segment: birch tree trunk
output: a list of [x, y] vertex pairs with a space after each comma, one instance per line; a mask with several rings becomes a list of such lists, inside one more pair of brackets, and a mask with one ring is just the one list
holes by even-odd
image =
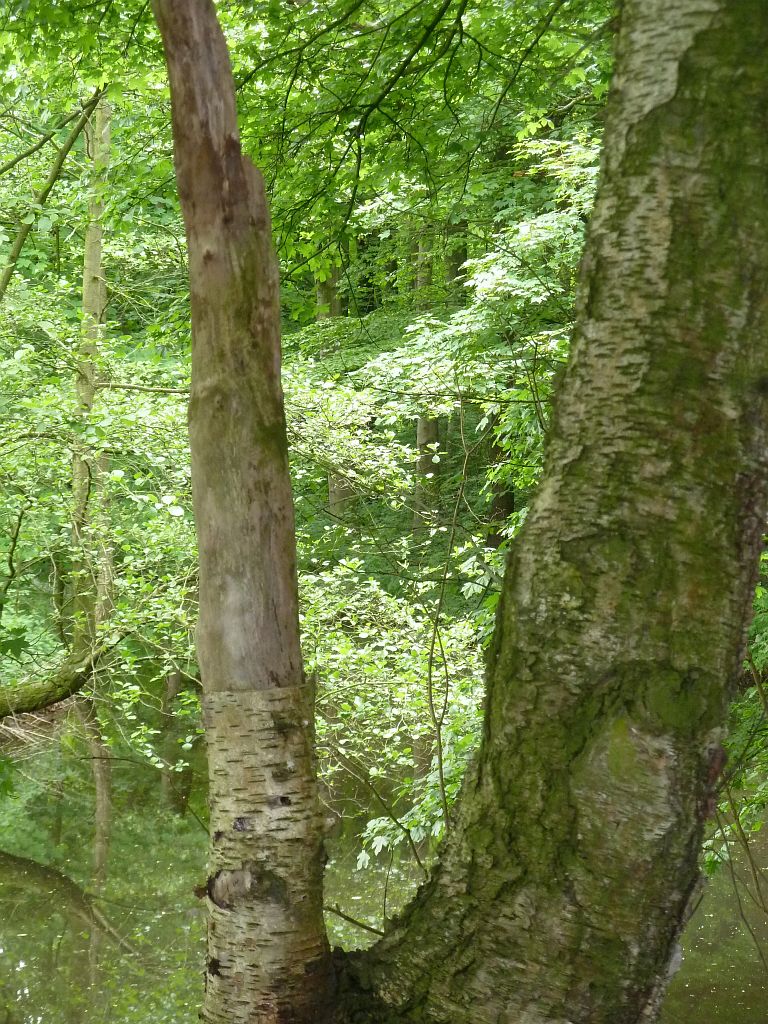
[[321, 1024], [328, 1008], [331, 976], [329, 954], [322, 916], [322, 821], [316, 787], [313, 745], [313, 695], [304, 678], [298, 631], [294, 528], [280, 372], [280, 318], [278, 272], [262, 178], [240, 148], [232, 76], [226, 47], [211, 0], [154, 0], [153, 8], [162, 35], [170, 78], [177, 177], [188, 242], [192, 316], [192, 379], [189, 418], [193, 488], [200, 561], [200, 610], [197, 639], [209, 760], [211, 849], [208, 885], [208, 955], [203, 1020], [212, 1024]]
[[509, 564], [488, 673], [485, 729], [479, 758], [465, 785], [438, 869], [400, 921], [369, 954], [353, 959], [351, 974], [360, 994], [357, 1020], [500, 1024], [637, 1024], [654, 1020], [690, 900], [697, 887], [699, 846], [724, 758], [721, 746], [726, 710], [742, 660], [766, 512], [766, 396], [768, 392], [768, 75], [768, 9], [763, 0], [625, 0], [600, 189], [582, 268], [579, 315], [567, 376], [557, 402], [544, 476]]

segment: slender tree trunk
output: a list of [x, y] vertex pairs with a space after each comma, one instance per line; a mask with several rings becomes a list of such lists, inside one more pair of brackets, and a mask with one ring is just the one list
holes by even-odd
[[319, 320], [334, 317], [342, 316], [342, 305], [339, 291], [340, 269], [336, 266], [332, 266], [328, 277], [323, 280], [316, 280], [316, 319]]
[[[512, 481], [496, 478], [490, 483], [491, 495], [489, 514], [489, 529], [487, 539], [488, 545], [494, 548], [499, 548], [505, 539], [504, 528], [516, 510], [515, 491]], [[492, 467], [501, 465], [505, 458], [505, 452], [494, 437], [490, 445], [490, 463]]]
[[[437, 508], [437, 471], [439, 463], [434, 463], [434, 458], [437, 453], [436, 446], [439, 441], [439, 418], [427, 415], [421, 415], [417, 418], [416, 431], [416, 444], [419, 455], [417, 462], [415, 486], [413, 500], [413, 528], [417, 533], [432, 524]], [[430, 302], [430, 291], [433, 280], [432, 234], [430, 230], [426, 235], [422, 234], [415, 244], [416, 270], [414, 281], [417, 308], [428, 309]]]
[[[92, 161], [91, 192], [85, 236], [82, 297], [83, 319], [77, 365], [76, 388], [81, 418], [86, 422], [93, 411], [96, 395], [99, 349], [105, 322], [107, 295], [103, 264], [103, 229], [104, 197], [110, 150], [110, 110], [106, 100], [101, 99], [86, 130], [86, 138]], [[101, 482], [105, 468], [103, 456], [89, 457], [77, 450], [73, 457], [73, 628], [73, 649], [80, 652], [95, 643], [97, 618], [108, 611], [111, 576], [111, 553], [102, 538], [96, 539], [104, 525], [96, 522], [96, 512], [101, 502]]]
[[[112, 554], [105, 536], [103, 486], [105, 463], [103, 456], [92, 457], [76, 452], [73, 458], [73, 540], [74, 544], [73, 653], [85, 657], [95, 646], [99, 624], [108, 616], [111, 604]], [[81, 416], [86, 423], [93, 410], [96, 397], [99, 353], [106, 315], [107, 293], [103, 262], [103, 221], [110, 154], [110, 107], [102, 97], [85, 129], [87, 149], [92, 161], [91, 191], [85, 235], [82, 297], [83, 319], [78, 358], [76, 386]], [[90, 754], [95, 793], [93, 852], [91, 887], [96, 896], [102, 892], [106, 879], [112, 817], [110, 751], [102, 739], [95, 703], [91, 695], [81, 705], [81, 716]], [[92, 985], [97, 983], [102, 936], [99, 927], [93, 926], [89, 944], [89, 959]]]
[[208, 953], [203, 1021], [224, 1024], [321, 1024], [330, 1002], [330, 958], [322, 915], [322, 816], [317, 794], [313, 746], [313, 695], [304, 678], [298, 631], [294, 528], [280, 372], [278, 275], [262, 178], [240, 149], [232, 76], [225, 44], [211, 0], [154, 0], [153, 6], [163, 39], [171, 86], [176, 167], [189, 251], [193, 338], [191, 399], [189, 414], [193, 488], [200, 556], [200, 614], [197, 635], [209, 760], [211, 821]]
[[416, 304], [419, 308], [428, 309], [431, 301], [431, 290], [433, 282], [433, 240], [431, 230], [425, 229], [426, 234], [422, 233], [418, 240], [416, 251], [416, 273], [414, 281], [414, 286], [416, 293]]
[[[84, 105], [83, 110], [70, 132], [58, 150], [56, 157], [44, 184], [35, 196], [35, 207], [40, 208], [44, 205], [60, 176], [68, 155], [81, 133], [88, 123], [95, 108], [103, 94], [104, 89], [98, 89], [92, 98]], [[10, 252], [0, 272], [0, 304], [4, 297], [14, 273], [16, 265], [34, 222], [20, 224]]]
[[476, 767], [466, 781], [447, 844], [433, 878], [392, 931], [353, 967], [361, 993], [357, 1019], [463, 1024], [638, 1024], [654, 1020], [697, 878], [697, 854], [724, 756], [721, 747], [727, 704], [740, 668], [766, 514], [768, 354], [768, 134], [766, 130], [768, 9], [762, 0], [625, 0], [600, 189], [582, 268], [579, 314], [568, 371], [558, 400], [543, 479], [509, 563], [489, 671], [484, 738]]
[[91, 760], [95, 794], [94, 815], [94, 830], [91, 884], [91, 889], [94, 895], [100, 895], [106, 882], [111, 832], [112, 810], [112, 786], [111, 753], [103, 741], [94, 707], [90, 703], [85, 712], [85, 728]]
[[357, 493], [346, 477], [335, 471], [328, 471], [328, 507], [331, 514], [339, 519], [343, 518], [349, 509], [356, 501]]
[[438, 488], [437, 484], [439, 464], [434, 461], [436, 456], [440, 457], [438, 452], [439, 438], [439, 421], [438, 417], [418, 416], [416, 426], [416, 444], [419, 455], [417, 460], [415, 486], [413, 500], [413, 528], [417, 533], [433, 524], [438, 502]]
[[187, 810], [192, 783], [192, 769], [189, 763], [179, 771], [174, 768], [180, 753], [179, 744], [183, 734], [173, 708], [174, 701], [185, 688], [184, 677], [177, 668], [165, 676], [161, 711], [164, 721], [162, 744], [162, 754], [165, 765], [161, 772], [161, 789], [165, 804], [181, 817]]
[[[316, 321], [342, 316], [342, 307], [338, 289], [339, 277], [338, 268], [333, 268], [331, 275], [323, 282], [318, 281], [316, 295], [317, 299], [316, 310]], [[344, 475], [331, 469], [328, 473], [327, 481], [328, 485], [328, 507], [331, 514], [339, 518], [343, 517], [356, 498], [356, 492]]]
[[[112, 812], [112, 779], [111, 752], [102, 738], [94, 701], [88, 697], [78, 705], [89, 752], [94, 788], [94, 821], [92, 851], [90, 891], [97, 898], [102, 895], [106, 884], [111, 836]], [[98, 986], [100, 977], [100, 964], [104, 935], [98, 922], [94, 921], [89, 934], [89, 961], [90, 983], [92, 987]]]
[[[599, 197], [583, 267], [580, 309], [570, 366], [554, 420], [545, 476], [510, 562], [490, 665], [484, 738], [436, 872], [403, 917], [371, 952], [351, 959], [338, 994], [338, 1019], [485, 1024], [639, 1024], [653, 1020], [697, 875], [698, 846], [723, 756], [720, 745], [728, 698], [741, 658], [766, 510], [768, 147], [767, 10], [762, 0], [625, 0], [618, 68]], [[319, 821], [311, 758], [311, 702], [303, 684], [296, 629], [292, 526], [279, 372], [277, 283], [261, 181], [239, 151], [230, 68], [210, 0], [154, 0], [171, 75], [178, 174], [189, 239], [194, 341], [190, 421], [201, 566], [200, 650], [211, 765], [212, 836], [208, 987], [203, 1019], [230, 1023], [323, 1021], [328, 999], [328, 961], [319, 912]]]
[[468, 223], [464, 220], [457, 223], [448, 224], [446, 232], [446, 280], [450, 291], [458, 304], [463, 305], [466, 297], [466, 292], [463, 283], [466, 273], [463, 267], [468, 258], [467, 234], [468, 228]]

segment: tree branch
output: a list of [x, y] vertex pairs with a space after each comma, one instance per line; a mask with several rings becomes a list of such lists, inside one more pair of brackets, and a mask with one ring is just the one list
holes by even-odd
[[29, 712], [37, 712], [60, 702], [81, 690], [90, 680], [97, 666], [105, 654], [113, 648], [119, 640], [95, 646], [86, 656], [67, 657], [52, 674], [45, 678], [34, 678], [11, 684], [0, 685], [0, 720], [7, 717]]
[[[34, 203], [40, 207], [44, 204], [60, 175], [67, 156], [84, 128], [105, 90], [100, 87], [84, 107], [81, 114], [61, 148], [44, 184], [35, 197]], [[6, 265], [0, 277], [0, 302], [2, 302], [14, 272], [17, 261], [32, 227], [32, 223], [26, 224], [20, 226]]]
[[17, 574], [17, 567], [15, 561], [15, 553], [17, 548], [24, 516], [28, 508], [27, 504], [23, 504], [19, 511], [13, 528], [11, 533], [10, 544], [7, 557], [8, 573], [2, 587], [0, 587], [0, 620], [1, 620], [9, 591]]
[[61, 120], [54, 129], [46, 133], [35, 143], [0, 166], [0, 176], [2, 176], [18, 164], [41, 149], [48, 142], [55, 136], [58, 131], [80, 115], [80, 110], [75, 112]]

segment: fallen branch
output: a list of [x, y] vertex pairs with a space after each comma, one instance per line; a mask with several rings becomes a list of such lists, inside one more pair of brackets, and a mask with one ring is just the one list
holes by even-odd
[[86, 656], [69, 657], [50, 675], [44, 678], [33, 678], [20, 682], [0, 686], [0, 721], [7, 717], [29, 712], [37, 712], [60, 702], [78, 692], [90, 681], [99, 662], [108, 651], [112, 649], [117, 641], [113, 641], [94, 647]]

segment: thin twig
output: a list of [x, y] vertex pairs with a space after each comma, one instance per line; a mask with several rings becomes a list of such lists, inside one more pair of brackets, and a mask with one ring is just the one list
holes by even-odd
[[[766, 973], [768, 973], [768, 963], [760, 943], [746, 916], [738, 889], [738, 883], [730, 856], [730, 851], [728, 851], [728, 865], [733, 889], [741, 919], [748, 932], [751, 937], [763, 966]], [[721, 817], [716, 812], [716, 820], [727, 849], [727, 838]]]
[[18, 571], [15, 559], [15, 555], [25, 514], [29, 507], [27, 504], [23, 504], [18, 513], [11, 535], [9, 548], [7, 556], [8, 573], [2, 587], [0, 589], [0, 618], [1, 620], [9, 591], [17, 575]]
[[60, 121], [55, 128], [45, 134], [35, 143], [0, 166], [0, 177], [25, 159], [32, 155], [39, 150], [56, 135], [58, 131], [80, 115], [80, 111], [76, 111]]
[[756, 904], [764, 913], [768, 914], [768, 910], [763, 893], [763, 881], [760, 876], [759, 870], [754, 859], [749, 841], [743, 829], [730, 787], [726, 786], [726, 794], [734, 821], [735, 830], [747, 860], [750, 871], [756, 889], [755, 900]]
[[[35, 205], [40, 207], [44, 204], [57, 181], [60, 175], [67, 156], [88, 122], [93, 111], [104, 93], [105, 88], [98, 88], [84, 109], [62, 146], [43, 186], [35, 196]], [[21, 224], [0, 280], [0, 303], [3, 298], [14, 273], [17, 261], [32, 227], [33, 222]]]
[[348, 756], [329, 744], [334, 755], [352, 776], [366, 786], [384, 810], [386, 814], [405, 835], [417, 864], [427, 878], [428, 872], [420, 857], [411, 833], [407, 826], [398, 818], [391, 807], [381, 795], [368, 776], [366, 772], [354, 763]]
[[385, 935], [384, 931], [352, 917], [339, 909], [338, 905], [332, 906], [324, 905], [323, 909], [325, 912], [333, 914], [346, 921], [358, 927], [376, 935], [381, 936]]

